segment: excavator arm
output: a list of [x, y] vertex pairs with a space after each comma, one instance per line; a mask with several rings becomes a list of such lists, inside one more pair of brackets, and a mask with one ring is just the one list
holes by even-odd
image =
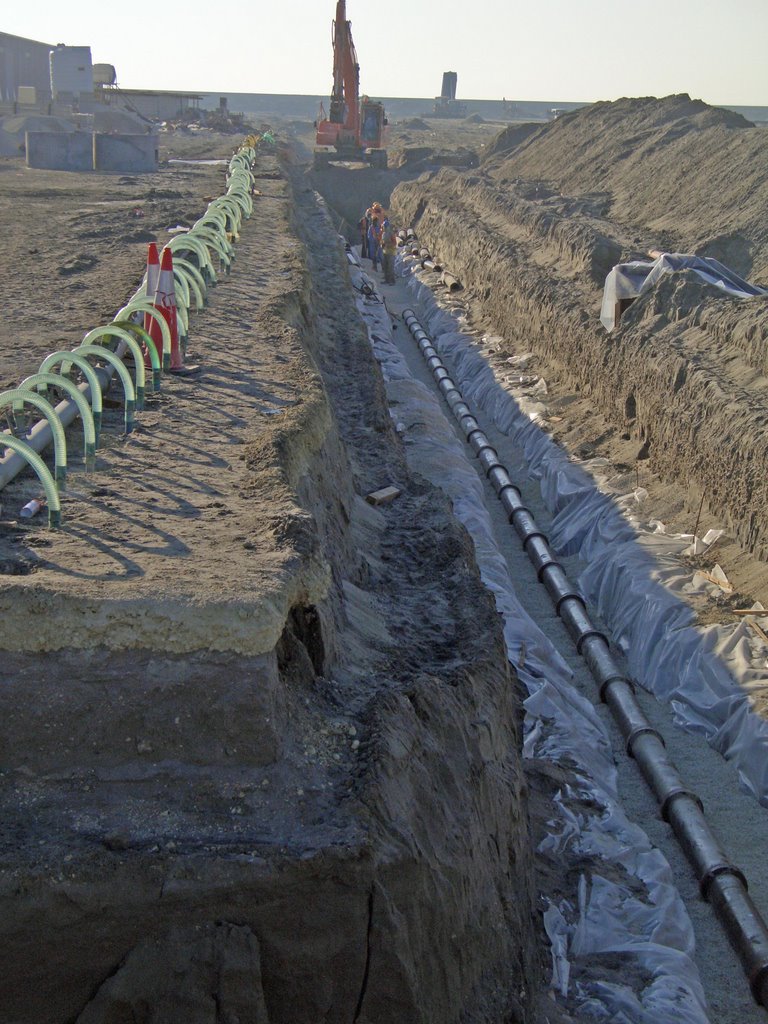
[[[336, 15], [332, 28], [333, 60], [333, 84], [328, 118], [321, 107], [321, 118], [317, 126], [316, 142], [318, 146], [333, 147], [343, 159], [366, 160], [380, 167], [386, 167], [386, 152], [381, 149], [386, 121], [383, 105], [360, 97], [359, 84], [359, 66], [351, 31], [351, 23], [346, 17], [346, 0], [337, 0]], [[322, 166], [328, 162], [328, 154], [318, 150], [315, 154], [315, 166]]]
[[332, 123], [341, 125], [349, 131], [357, 132], [359, 128], [359, 66], [351, 31], [351, 22], [346, 19], [346, 0], [337, 0], [336, 17], [333, 23], [334, 77], [329, 119]]

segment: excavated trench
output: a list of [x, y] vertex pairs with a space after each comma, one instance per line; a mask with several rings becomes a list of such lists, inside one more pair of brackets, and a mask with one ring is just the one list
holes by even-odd
[[[0, 923], [4, 989], [0, 1021], [100, 1024], [115, 1020], [307, 1022], [535, 1020], [543, 946], [533, 899], [531, 851], [520, 749], [520, 694], [491, 598], [480, 581], [468, 541], [441, 493], [407, 471], [366, 337], [357, 318], [342, 253], [315, 245], [328, 223], [303, 185], [292, 195], [276, 159], [262, 153], [256, 164], [261, 200], [243, 232], [235, 268], [199, 321], [204, 371], [198, 383], [170, 383], [128, 441], [114, 437], [100, 457], [98, 484], [80, 477], [65, 505], [65, 528], [49, 537], [30, 531], [14, 537], [14, 559], [27, 558], [31, 572], [2, 579], [3, 638]], [[374, 508], [364, 496], [388, 484], [402, 491], [396, 503]]]
[[[506, 652], [499, 616], [480, 578], [470, 544], [441, 491], [408, 470], [331, 226], [301, 175], [268, 153], [258, 154], [255, 218], [244, 227], [235, 267], [197, 323], [200, 380], [170, 383], [139, 420], [136, 435], [108, 437], [94, 481], [78, 477], [65, 504], [65, 529], [54, 535], [3, 523], [0, 598], [3, 619], [0, 928], [4, 997], [0, 1021], [96, 1024], [119, 1020], [176, 1021], [538, 1021], [559, 1019], [554, 1002], [539, 1003], [548, 954], [535, 895], [530, 812], [537, 842], [547, 836], [553, 804], [574, 780], [567, 765], [529, 767], [528, 779], [541, 778], [529, 802], [521, 760], [522, 689]], [[748, 549], [765, 555], [765, 485], [759, 471], [765, 304], [738, 309], [686, 277], [670, 279], [628, 312], [608, 342], [595, 316], [604, 274], [625, 248], [596, 197], [570, 200], [531, 183], [504, 189], [484, 175], [442, 171], [399, 186], [392, 207], [447, 264], [510, 345], [536, 352], [626, 431], [654, 469], [700, 494]], [[544, 864], [572, 899], [584, 865]], [[365, 496], [388, 485], [401, 491], [392, 504], [371, 506]], [[30, 495], [20, 482], [2, 494], [12, 504]], [[621, 983], [627, 965], [607, 961]]]
[[[607, 219], [607, 210], [626, 204], [626, 182], [614, 196], [590, 193], [578, 177], [585, 194], [562, 192], [550, 182], [509, 178], [519, 167], [523, 174], [537, 166], [535, 143], [522, 141], [519, 159], [513, 145], [505, 179], [497, 168], [464, 175], [445, 169], [399, 185], [392, 194], [392, 208], [398, 223], [416, 228], [419, 238], [463, 284], [483, 324], [503, 338], [509, 352], [532, 352], [567, 387], [590, 400], [595, 411], [634, 442], [636, 455], [650, 470], [687, 491], [694, 510], [702, 496], [707, 509], [749, 553], [764, 561], [768, 556], [768, 484], [761, 470], [764, 431], [768, 418], [765, 388], [767, 335], [766, 298], [736, 301], [687, 272], [668, 277], [624, 312], [619, 328], [608, 336], [598, 319], [604, 279], [611, 267], [639, 245], [658, 245], [659, 234]], [[585, 152], [611, 151], [611, 143], [594, 134]], [[748, 266], [736, 263], [745, 274], [763, 251], [753, 242]], [[680, 248], [697, 236], [689, 226], [687, 235], [672, 241]], [[548, 152], [548, 137], [540, 132], [541, 163]], [[558, 159], [567, 166], [568, 147], [561, 145]], [[733, 248], [710, 250], [725, 260]], [[625, 104], [654, 102], [663, 111], [665, 101], [620, 101]], [[701, 141], [701, 161], [713, 151]], [[663, 192], [667, 183], [660, 173], [657, 187]], [[641, 216], [637, 199], [630, 215]], [[550, 172], [568, 177], [561, 165]], [[763, 144], [765, 133], [751, 128]]]

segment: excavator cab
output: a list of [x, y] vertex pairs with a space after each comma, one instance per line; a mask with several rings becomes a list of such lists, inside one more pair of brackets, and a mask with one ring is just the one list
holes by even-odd
[[361, 144], [366, 148], [380, 148], [383, 142], [384, 128], [386, 122], [383, 104], [363, 98], [361, 105]]

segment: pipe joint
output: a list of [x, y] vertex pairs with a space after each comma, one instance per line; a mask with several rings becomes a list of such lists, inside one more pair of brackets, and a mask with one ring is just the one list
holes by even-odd
[[726, 875], [730, 875], [736, 878], [744, 888], [748, 892], [748, 883], [746, 878], [742, 871], [735, 865], [728, 861], [724, 860], [709, 867], [707, 869], [699, 880], [700, 893], [703, 899], [709, 902], [710, 898], [710, 889], [715, 880], [721, 878]]
[[[604, 634], [600, 631], [595, 629], [591, 629], [581, 634], [576, 640], [576, 646], [577, 652], [581, 655], [584, 643], [591, 639], [596, 637], [602, 639], [607, 645], [608, 641]], [[577, 599], [581, 601], [580, 597]]]
[[608, 703], [608, 691], [611, 686], [621, 683], [627, 686], [633, 695], [637, 692], [633, 681], [622, 675], [614, 675], [604, 681], [600, 684], [599, 693], [600, 699], [602, 703]]
[[636, 741], [643, 736], [654, 736], [658, 741], [662, 747], [666, 746], [662, 735], [650, 725], [644, 725], [634, 728], [627, 737], [625, 746], [627, 753], [630, 757], [635, 758], [634, 746]]
[[501, 492], [505, 487], [512, 486], [511, 479], [505, 467], [500, 465], [489, 470], [488, 475], [488, 479], [499, 497]]
[[699, 809], [703, 814], [703, 804], [698, 795], [684, 787], [679, 787], [666, 794], [661, 804], [660, 810], [662, 819], [669, 824], [670, 820], [671, 805], [679, 799], [687, 799], [695, 803]]

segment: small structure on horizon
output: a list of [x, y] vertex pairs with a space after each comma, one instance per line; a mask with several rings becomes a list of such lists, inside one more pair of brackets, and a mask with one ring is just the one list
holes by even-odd
[[453, 71], [443, 72], [441, 96], [435, 98], [435, 103], [432, 116], [447, 118], [464, 118], [467, 114], [467, 108], [465, 103], [456, 100], [457, 80], [457, 73]]

